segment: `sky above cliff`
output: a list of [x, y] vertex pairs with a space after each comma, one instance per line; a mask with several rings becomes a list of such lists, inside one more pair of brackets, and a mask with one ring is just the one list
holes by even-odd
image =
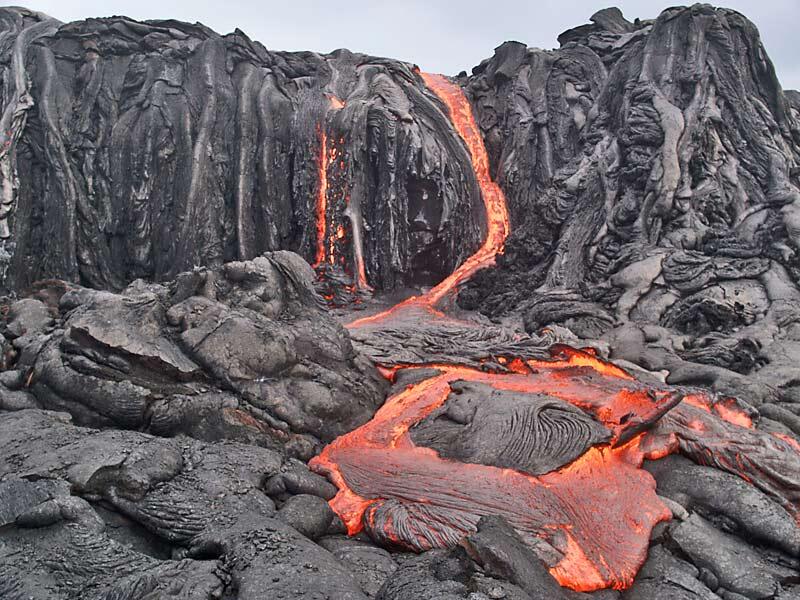
[[[34, 0], [20, 4], [49, 14], [63, 21], [120, 14], [139, 19], [173, 18], [192, 22], [199, 21], [221, 33], [228, 33], [237, 27], [269, 48], [277, 50], [311, 50], [325, 52], [344, 47], [366, 53], [400, 59], [415, 63], [425, 70], [450, 74], [467, 71], [492, 54], [494, 48], [505, 40], [516, 40], [535, 47], [548, 48], [558, 47], [556, 38], [563, 30], [586, 23], [595, 10], [614, 4], [629, 18], [653, 18], [664, 8], [682, 2], [639, 0], [617, 0], [606, 3], [596, 0], [462, 0], [458, 2], [429, 0], [230, 0], [223, 2], [215, 0]], [[719, 4], [741, 11], [756, 24], [784, 88], [800, 90], [800, 54], [797, 50], [796, 28], [800, 18], [800, 0], [728, 0]]]

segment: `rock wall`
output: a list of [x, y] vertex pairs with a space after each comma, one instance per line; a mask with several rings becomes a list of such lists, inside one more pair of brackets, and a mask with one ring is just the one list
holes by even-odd
[[[593, 17], [594, 24], [567, 31], [559, 37], [561, 49], [546, 52], [507, 42], [463, 80], [478, 113], [496, 178], [507, 192], [512, 216], [512, 233], [500, 272], [476, 279], [462, 301], [494, 313], [536, 304], [529, 292], [579, 292], [585, 300], [596, 300], [622, 320], [646, 311], [651, 321], [670, 321], [664, 311], [673, 303], [664, 295], [695, 291], [722, 280], [753, 279], [769, 268], [768, 259], [790, 271], [796, 280], [798, 238], [794, 223], [800, 196], [797, 177], [800, 157], [800, 128], [791, 101], [797, 93], [784, 94], [752, 22], [734, 11], [699, 5], [665, 10], [655, 21], [628, 22], [617, 9], [602, 10]], [[507, 285], [483, 285], [497, 277]], [[656, 293], [650, 286], [655, 282], [662, 285]]]
[[480, 272], [460, 294], [460, 305], [494, 316], [521, 315], [529, 332], [560, 324], [584, 339], [605, 338], [615, 358], [630, 360], [651, 369], [668, 371], [670, 383], [700, 383], [758, 404], [775, 398], [794, 399], [794, 376], [786, 356], [795, 355], [800, 249], [797, 221], [800, 216], [800, 127], [797, 92], [783, 92], [754, 25], [736, 11], [703, 5], [666, 9], [656, 20], [628, 22], [616, 8], [594, 14], [593, 23], [562, 33], [558, 50], [543, 51], [509, 41], [461, 81], [473, 100], [495, 175], [510, 201], [511, 234], [497, 269]]
[[479, 193], [466, 151], [435, 96], [427, 91], [412, 65], [339, 50], [329, 55], [271, 52], [239, 31], [222, 37], [204, 26], [168, 21], [141, 23], [120, 17], [63, 24], [23, 9], [2, 9], [2, 106], [9, 118], [4, 117], [2, 159], [3, 206], [0, 229], [4, 250], [4, 287], [21, 289], [42, 278], [60, 278], [99, 288], [120, 289], [138, 276], [162, 281], [197, 265], [215, 266], [231, 260], [250, 259], [265, 251], [290, 249], [313, 261], [317, 243], [315, 226], [323, 141], [329, 156], [337, 156], [328, 166], [328, 230], [344, 230], [337, 240], [337, 257], [352, 274], [356, 244], [360, 247], [369, 279], [375, 287], [390, 289], [405, 282], [436, 283], [479, 245], [484, 227]]

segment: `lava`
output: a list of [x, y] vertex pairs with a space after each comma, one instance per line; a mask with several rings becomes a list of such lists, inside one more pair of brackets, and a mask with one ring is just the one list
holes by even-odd
[[[533, 374], [493, 374], [465, 367], [440, 366], [441, 374], [416, 384], [389, 398], [369, 423], [335, 440], [311, 463], [314, 468], [331, 476], [341, 491], [330, 503], [352, 534], [362, 530], [369, 509], [388, 499], [411, 505], [419, 503], [443, 507], [448, 514], [438, 515], [439, 540], [407, 539], [390, 531], [389, 540], [415, 550], [453, 545], [474, 526], [481, 515], [501, 513], [524, 537], [544, 539], [562, 551], [562, 558], [549, 570], [562, 585], [585, 591], [606, 587], [627, 588], [645, 557], [652, 525], [672, 515], [655, 494], [655, 482], [639, 467], [645, 455], [638, 450], [638, 437], [620, 446], [595, 447], [559, 471], [536, 477], [512, 470], [477, 464], [456, 464], [443, 459], [430, 449], [415, 447], [408, 434], [409, 429], [447, 400], [453, 381], [477, 381], [502, 389], [536, 392], [556, 388], [558, 396], [579, 405], [593, 405], [599, 389], [605, 382], [620, 390], [609, 401], [625, 404], [638, 387], [627, 390], [602, 373], [579, 373], [586, 368], [555, 363], [553, 369]], [[564, 380], [560, 372], [567, 367], [579, 372], [573, 381]]]
[[[357, 292], [371, 292], [372, 288], [368, 285], [363, 255], [363, 237], [360, 205], [352, 203], [349, 193], [340, 194], [338, 203], [329, 203], [331, 188], [338, 189], [346, 188], [346, 184], [342, 180], [346, 178], [346, 164], [342, 147], [345, 139], [329, 140], [323, 123], [318, 129], [320, 148], [318, 167], [318, 179], [319, 183], [316, 206], [316, 250], [313, 268], [318, 271], [320, 280], [324, 279], [329, 270], [320, 268], [326, 264], [331, 268], [341, 267], [346, 269], [346, 258], [342, 256], [337, 257], [337, 251], [342, 245], [347, 243], [348, 231], [342, 223], [336, 223], [339, 212], [350, 220], [350, 237], [354, 266], [352, 276], [354, 282], [352, 286], [334, 282], [331, 285], [338, 285], [357, 298]], [[345, 102], [333, 95], [328, 94], [328, 110], [339, 110], [345, 107]], [[331, 301], [335, 298], [336, 293], [322, 292], [326, 300]], [[344, 210], [341, 209], [343, 199]]]
[[455, 129], [464, 142], [469, 152], [473, 168], [481, 193], [486, 213], [487, 231], [484, 243], [474, 254], [469, 257], [452, 273], [432, 289], [421, 296], [412, 297], [379, 314], [362, 318], [348, 324], [351, 328], [379, 322], [409, 306], [418, 306], [435, 311], [436, 306], [455, 288], [466, 281], [478, 270], [493, 265], [497, 254], [503, 253], [505, 241], [510, 231], [510, 222], [504, 193], [491, 177], [489, 167], [489, 161], [482, 136], [473, 115], [470, 104], [460, 87], [441, 75], [421, 73], [424, 82], [442, 101], [448, 109], [451, 120]]
[[[481, 515], [502, 514], [527, 540], [545, 540], [561, 552], [561, 560], [549, 566], [551, 574], [563, 585], [579, 591], [629, 587], [646, 556], [652, 526], [672, 516], [656, 495], [654, 479], [640, 467], [644, 458], [657, 459], [679, 451], [698, 462], [731, 472], [761, 488], [797, 516], [799, 503], [798, 492], [781, 489], [781, 473], [790, 473], [800, 467], [800, 454], [791, 442], [718, 417], [715, 407], [720, 403], [699, 394], [685, 396], [669, 388], [653, 389], [628, 376], [621, 377], [614, 366], [599, 360], [587, 365], [590, 355], [573, 349], [572, 359], [539, 361], [530, 373], [493, 373], [456, 365], [435, 365], [440, 374], [410, 386], [389, 398], [369, 423], [333, 441], [310, 463], [313, 468], [328, 475], [340, 490], [330, 504], [352, 535], [367, 527], [373, 536], [413, 550], [452, 546], [473, 529]], [[429, 448], [416, 447], [408, 431], [445, 402], [455, 381], [472, 381], [523, 394], [546, 393], [591, 413], [614, 434], [610, 442], [594, 447], [561, 469], [536, 477], [512, 469], [448, 461]], [[555, 356], [564, 355], [564, 347], [554, 350]]]
[[[394, 383], [400, 369], [433, 369], [438, 373], [418, 381], [390, 396], [369, 422], [331, 442], [308, 464], [329, 477], [339, 490], [330, 503], [351, 535], [366, 530], [375, 540], [415, 551], [454, 546], [475, 529], [481, 516], [501, 514], [549, 567], [550, 573], [562, 585], [578, 591], [629, 587], [646, 557], [652, 527], [673, 516], [656, 493], [655, 479], [641, 467], [644, 460], [657, 460], [677, 451], [697, 462], [733, 473], [764, 491], [800, 520], [800, 489], [790, 484], [800, 468], [800, 445], [790, 437], [756, 430], [750, 413], [732, 398], [719, 399], [698, 391], [641, 383], [625, 370], [599, 358], [593, 350], [552, 345], [549, 360], [513, 356], [486, 357], [482, 369], [450, 363], [404, 364], [388, 361], [377, 368]], [[546, 399], [550, 406], [572, 405], [561, 423], [591, 415], [602, 432], [553, 469], [536, 476], [520, 469], [446, 459], [434, 449], [414, 444], [411, 429], [451, 408], [449, 402], [464, 386], [470, 382], [519, 396], [520, 405], [527, 394]], [[421, 75], [446, 106], [454, 126], [469, 150], [487, 214], [487, 235], [481, 248], [428, 293], [406, 300], [381, 313], [351, 322], [349, 328], [371, 326], [364, 331], [373, 336], [380, 324], [391, 330], [416, 327], [422, 320], [455, 321], [437, 308], [443, 299], [478, 270], [492, 264], [502, 250], [510, 227], [503, 193], [491, 179], [487, 154], [468, 102], [460, 88], [440, 75]], [[367, 283], [362, 264], [356, 260], [359, 285]], [[562, 430], [553, 429], [552, 436], [564, 435]], [[318, 238], [324, 246], [326, 231]], [[514, 396], [513, 410], [520, 408]]]
[[[330, 208], [328, 201], [329, 189], [329, 166], [336, 163], [340, 153], [339, 144], [329, 141], [324, 122], [317, 129], [319, 138], [320, 150], [318, 165], [318, 179], [319, 185], [317, 193], [316, 212], [316, 228], [317, 236], [315, 261], [312, 266], [316, 269], [326, 262], [332, 266], [336, 263], [335, 248], [336, 240], [344, 237], [344, 229], [340, 224], [336, 230], [328, 227], [328, 215]], [[328, 103], [328, 109], [339, 110], [345, 106], [344, 102], [332, 95], [327, 95]]]
[[328, 181], [327, 177], [328, 159], [328, 149], [327, 135], [323, 127], [319, 127], [318, 130], [321, 150], [318, 165], [318, 176], [319, 186], [317, 196], [317, 205], [316, 230], [317, 234], [316, 253], [316, 258], [313, 266], [316, 270], [326, 259], [326, 254], [325, 243], [327, 232], [327, 203]]

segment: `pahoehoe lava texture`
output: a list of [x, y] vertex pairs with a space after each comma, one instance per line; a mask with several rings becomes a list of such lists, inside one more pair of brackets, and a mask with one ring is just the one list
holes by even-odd
[[14, 365], [3, 373], [0, 408], [35, 407], [69, 412], [80, 425], [142, 430], [164, 436], [183, 434], [206, 440], [233, 439], [287, 451], [291, 455], [307, 460], [326, 442], [368, 420], [382, 400], [384, 385], [367, 358], [354, 350], [343, 327], [327, 315], [314, 289], [314, 274], [308, 264], [295, 254], [282, 250], [247, 261], [233, 261], [217, 269], [200, 269], [182, 274], [166, 285], [135, 282], [118, 294], [55, 281], [44, 282], [36, 296], [11, 304], [8, 315], [5, 356]]
[[544, 394], [519, 395], [498, 390], [479, 384], [462, 383], [451, 386], [451, 393], [441, 408], [434, 412], [411, 430], [411, 437], [416, 445], [434, 448], [443, 458], [457, 461], [511, 468], [533, 475], [543, 474], [563, 466], [584, 454], [589, 447], [610, 440], [611, 434], [596, 421], [566, 402]]
[[554, 51], [506, 41], [470, 72], [448, 79], [404, 62], [339, 49], [329, 54], [271, 51], [239, 30], [223, 36], [200, 24], [109, 17], [66, 24], [24, 8], [0, 7], [0, 598], [14, 600], [293, 600], [590, 600], [793, 600], [800, 590], [800, 93], [782, 90], [755, 26], [735, 10], [700, 5], [668, 8], [655, 19], [630, 21], [612, 7], [560, 35]]
[[441, 108], [410, 64], [341, 51], [330, 54], [271, 52], [239, 31], [222, 37], [204, 26], [171, 21], [137, 22], [120, 17], [63, 24], [29, 11], [3, 8], [3, 108], [12, 118], [3, 129], [2, 168], [3, 207], [0, 220], [6, 251], [2, 285], [20, 289], [42, 278], [60, 278], [95, 287], [119, 289], [137, 277], [165, 280], [196, 265], [216, 266], [226, 261], [250, 259], [267, 250], [293, 249], [312, 261], [316, 251], [316, 195], [320, 185], [318, 167], [323, 137], [340, 158], [331, 165], [329, 230], [346, 229], [347, 267], [353, 272], [353, 231], [363, 232], [363, 253], [370, 282], [383, 289], [414, 280], [435, 284], [480, 244], [483, 227], [478, 188], [465, 150]]

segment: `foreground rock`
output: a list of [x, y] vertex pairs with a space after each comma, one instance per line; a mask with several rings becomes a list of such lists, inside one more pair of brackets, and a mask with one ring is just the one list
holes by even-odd
[[334, 556], [276, 518], [274, 502], [260, 488], [263, 482], [286, 467], [280, 454], [267, 449], [233, 443], [203, 443], [184, 438], [169, 440], [129, 431], [104, 431], [75, 427], [63, 413], [26, 410], [2, 416], [0, 427], [0, 511], [5, 526], [0, 533], [0, 581], [6, 598], [46, 599], [111, 598], [139, 599], [172, 596], [201, 599], [227, 597], [252, 598], [362, 599], [366, 597], [348, 571]]
[[43, 408], [67, 411], [82, 425], [136, 429], [168, 437], [181, 433], [205, 440], [231, 439], [277, 449], [306, 460], [324, 443], [368, 420], [382, 400], [383, 384], [369, 361], [354, 351], [344, 328], [326, 315], [313, 288], [313, 272], [301, 258], [288, 252], [276, 252], [245, 262], [228, 263], [222, 269], [187, 272], [165, 286], [136, 282], [120, 294], [96, 291], [56, 282], [49, 283], [33, 298], [12, 304], [5, 333], [16, 356], [11, 377], [3, 378], [0, 388], [9, 408], [37, 405]]

